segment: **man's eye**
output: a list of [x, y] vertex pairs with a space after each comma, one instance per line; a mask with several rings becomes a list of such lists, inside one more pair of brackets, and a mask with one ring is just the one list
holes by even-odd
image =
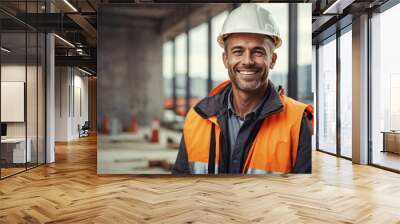
[[242, 53], [242, 51], [240, 50], [235, 50], [237, 51], [233, 51], [233, 54], [237, 55]]
[[266, 54], [264, 52], [260, 51], [256, 51], [255, 54], [257, 56], [263, 56]]

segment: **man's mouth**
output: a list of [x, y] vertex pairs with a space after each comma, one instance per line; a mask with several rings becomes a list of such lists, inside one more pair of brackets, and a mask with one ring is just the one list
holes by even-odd
[[237, 72], [243, 75], [253, 75], [257, 74], [258, 70], [237, 70]]
[[239, 76], [241, 80], [247, 82], [252, 82], [256, 80], [258, 80], [258, 70], [254, 70], [254, 69], [252, 70], [237, 70], [238, 78]]
[[240, 74], [245, 75], [252, 75], [256, 74], [256, 71], [239, 71]]
[[237, 74], [240, 76], [242, 80], [247, 81], [253, 81], [257, 79], [258, 79], [258, 75], [259, 71], [260, 70], [252, 68], [254, 69], [237, 69]]

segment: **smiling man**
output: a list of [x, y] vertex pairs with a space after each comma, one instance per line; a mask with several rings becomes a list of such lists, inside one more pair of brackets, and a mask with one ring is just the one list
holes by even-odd
[[269, 71], [273, 68], [278, 57], [274, 50], [282, 45], [278, 29], [270, 13], [256, 4], [243, 4], [231, 12], [224, 24], [218, 39], [220, 46], [224, 48], [223, 62], [228, 72], [230, 80], [224, 82], [211, 91], [210, 95], [201, 101], [188, 112], [184, 126], [183, 135], [178, 155], [172, 171], [176, 174], [220, 174], [227, 173], [236, 174], [311, 173], [311, 132], [313, 112], [312, 107], [277, 93], [272, 82], [268, 80]]

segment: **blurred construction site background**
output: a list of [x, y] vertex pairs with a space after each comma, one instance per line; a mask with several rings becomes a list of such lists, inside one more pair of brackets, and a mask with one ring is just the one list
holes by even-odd
[[[98, 79], [97, 90], [98, 163], [98, 174], [169, 174], [177, 154], [185, 115], [189, 108], [205, 97], [212, 88], [229, 77], [222, 63], [222, 49], [217, 43], [217, 37], [229, 12], [240, 4], [140, 4], [136, 5], [112, 4], [100, 4], [98, 11]], [[311, 27], [311, 3], [297, 4], [276, 3], [270, 4], [262, 3], [261, 6], [267, 8], [273, 15], [279, 27], [283, 41], [282, 47], [277, 50], [278, 58], [276, 66], [270, 73], [270, 79], [277, 86], [282, 84], [287, 95], [303, 102], [314, 104], [315, 85], [312, 76], [311, 62], [312, 58]]]

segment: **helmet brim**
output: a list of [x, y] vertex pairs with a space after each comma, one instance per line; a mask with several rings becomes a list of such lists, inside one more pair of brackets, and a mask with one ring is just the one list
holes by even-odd
[[217, 39], [218, 44], [219, 42], [220, 47], [224, 48], [224, 43], [227, 37], [232, 34], [239, 33], [249, 33], [262, 35], [268, 37], [269, 39], [270, 37], [273, 42], [275, 46], [275, 48], [279, 48], [282, 44], [282, 41], [280, 37], [278, 36], [272, 35], [268, 35], [263, 33], [255, 32], [229, 32], [231, 33], [221, 34], [219, 35]]

